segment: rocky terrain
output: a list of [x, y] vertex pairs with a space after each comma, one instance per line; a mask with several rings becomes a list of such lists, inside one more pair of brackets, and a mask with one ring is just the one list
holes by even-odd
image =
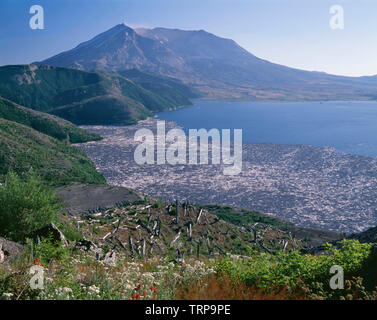
[[[235, 205], [271, 214], [302, 226], [342, 233], [360, 232], [376, 225], [377, 219], [376, 209], [377, 205], [376, 189], [377, 181], [377, 160], [367, 157], [337, 153], [335, 149], [297, 145], [243, 144], [243, 170], [239, 176], [224, 176], [221, 165], [137, 165], [134, 160], [134, 151], [138, 143], [133, 140], [134, 132], [140, 128], [149, 128], [155, 132], [156, 127], [155, 120], [151, 119], [134, 126], [89, 126], [83, 127], [104, 137], [103, 141], [85, 143], [76, 146], [85, 152], [94, 162], [99, 170], [106, 178], [109, 184], [131, 188], [148, 195], [170, 200], [190, 201], [192, 203], [208, 204], [212, 203]], [[176, 125], [173, 123], [168, 123], [166, 130]]]
[[24, 250], [24, 246], [18, 243], [10, 241], [4, 238], [0, 237], [0, 264], [3, 263], [10, 261], [21, 254]]

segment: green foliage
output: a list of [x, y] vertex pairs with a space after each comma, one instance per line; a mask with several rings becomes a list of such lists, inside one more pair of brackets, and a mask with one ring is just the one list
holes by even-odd
[[66, 143], [45, 135], [21, 124], [5, 120], [0, 118], [0, 178], [10, 170], [15, 172], [20, 175], [32, 168], [41, 177], [43, 181], [51, 185], [63, 185], [78, 182], [92, 184], [103, 184], [107, 182], [101, 174], [97, 172], [95, 167], [91, 160], [82, 152]]
[[43, 185], [39, 177], [33, 172], [31, 172], [21, 178], [13, 172], [9, 172], [6, 177], [5, 183], [0, 186], [0, 235], [14, 241], [25, 241], [27, 236], [55, 219], [57, 213], [61, 207], [60, 203], [53, 191]]
[[0, 97], [0, 118], [19, 123], [30, 127], [35, 130], [55, 138], [62, 141], [68, 141], [72, 143], [79, 143], [102, 139], [99, 135], [89, 132], [78, 127], [67, 121], [51, 115], [25, 108]]
[[13, 65], [11, 66], [4, 66], [0, 68], [0, 95], [5, 98], [17, 103], [25, 107], [41, 111], [47, 111], [53, 107], [58, 103], [58, 99], [57, 94], [82, 86], [89, 85], [97, 83], [100, 76], [94, 73], [82, 72], [77, 70], [49, 67], [40, 67], [29, 65]]
[[[108, 124], [112, 123], [127, 124], [134, 123], [149, 116], [158, 111], [166, 110], [191, 103], [181, 92], [165, 84], [156, 83], [148, 90], [146, 86], [142, 86], [117, 74], [93, 73], [71, 69], [46, 66], [24, 65], [0, 66], [0, 95], [25, 107], [40, 111], [51, 113], [77, 124]], [[182, 83], [180, 87], [186, 87]]]
[[280, 252], [273, 255], [262, 253], [258, 254], [254, 252], [250, 258], [232, 259], [227, 257], [216, 263], [216, 270], [219, 272], [225, 272], [231, 276], [235, 281], [240, 281], [245, 282], [249, 285], [255, 285], [266, 288], [272, 287], [275, 285], [287, 285], [294, 287], [298, 285], [302, 287], [306, 287], [313, 291], [320, 290], [328, 295], [333, 291], [329, 287], [330, 273], [330, 269], [334, 264], [343, 267], [344, 271], [345, 279], [350, 279], [361, 274], [365, 260], [368, 258], [372, 244], [366, 243], [360, 243], [356, 240], [343, 240], [335, 246], [328, 244], [325, 253], [319, 256], [307, 254], [302, 254], [298, 251], [293, 251], [286, 253]]
[[146, 118], [153, 115], [150, 111], [146, 109], [144, 105], [127, 97], [116, 96], [112, 95], [105, 95], [82, 101], [52, 110], [51, 113], [59, 117], [64, 118], [76, 124], [85, 125], [94, 125], [101, 124], [105, 125], [116, 124], [121, 124], [126, 125], [135, 124], [139, 120]]
[[82, 239], [83, 237], [82, 233], [81, 232], [78, 228], [74, 226], [70, 223], [66, 222], [67, 223], [57, 222], [56, 224], [59, 229], [69, 241], [77, 241]]
[[164, 77], [160, 75], [155, 75], [150, 73], [142, 72], [136, 69], [132, 69], [128, 70], [118, 71], [118, 73], [128, 79], [133, 81], [147, 90], [159, 95], [169, 102], [171, 106], [178, 105], [176, 106], [188, 105], [192, 104], [188, 98], [198, 98], [202, 95], [200, 92], [183, 84], [180, 80], [168, 77]]
[[280, 226], [281, 222], [277, 219], [263, 214], [256, 211], [252, 211], [238, 208], [234, 207], [217, 205], [208, 205], [203, 207], [210, 212], [216, 215], [223, 220], [236, 225], [243, 225], [252, 224], [258, 222], [269, 225]]
[[131, 204], [135, 206], [140, 205], [147, 204], [147, 200], [145, 199], [143, 200], [138, 200], [131, 203]]
[[152, 206], [153, 209], [161, 208], [163, 205], [163, 201], [161, 200], [157, 200]]
[[34, 258], [38, 258], [40, 263], [43, 265], [47, 265], [52, 260], [63, 261], [68, 258], [69, 248], [63, 248], [61, 244], [53, 240], [53, 236], [51, 234], [49, 237], [45, 238], [37, 245], [34, 244], [32, 240], [28, 240], [28, 249], [32, 244], [33, 248], [33, 252]]

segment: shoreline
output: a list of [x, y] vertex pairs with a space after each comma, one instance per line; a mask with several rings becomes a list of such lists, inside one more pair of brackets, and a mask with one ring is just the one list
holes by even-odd
[[[91, 126], [85, 128], [100, 134], [104, 137], [103, 141], [75, 145], [90, 157], [100, 171], [111, 185], [127, 187], [147, 195], [167, 200], [176, 199], [183, 201], [187, 200], [193, 203], [204, 204], [214, 203], [239, 206], [269, 214], [303, 227], [350, 233], [362, 231], [377, 224], [375, 209], [377, 205], [377, 159], [358, 155], [339, 153], [332, 148], [307, 146], [303, 145], [251, 144], [245, 143], [243, 147], [243, 171], [239, 176], [229, 177], [221, 174], [221, 165], [137, 165], [133, 159], [133, 152], [137, 145], [133, 140], [133, 132], [147, 124], [152, 130], [154, 122], [158, 120], [153, 118], [133, 126], [118, 127], [110, 126]], [[167, 130], [174, 123], [168, 122]]]

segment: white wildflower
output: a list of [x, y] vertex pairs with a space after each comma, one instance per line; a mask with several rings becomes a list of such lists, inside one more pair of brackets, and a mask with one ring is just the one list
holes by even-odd
[[73, 292], [71, 288], [65, 287], [63, 287], [62, 290], [63, 292], [68, 293], [72, 293]]
[[89, 291], [91, 291], [98, 294], [100, 293], [100, 289], [94, 285], [90, 286], [89, 289], [88, 287]]
[[6, 300], [10, 300], [14, 295], [13, 293], [3, 293], [2, 298]]

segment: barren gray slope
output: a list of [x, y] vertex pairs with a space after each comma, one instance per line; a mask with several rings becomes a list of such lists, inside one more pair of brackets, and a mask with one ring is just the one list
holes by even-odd
[[57, 194], [60, 199], [62, 199], [64, 206], [64, 212], [74, 215], [101, 211], [120, 206], [126, 203], [130, 203], [144, 199], [135, 192], [126, 188], [103, 185], [72, 185], [61, 187], [57, 190]]

